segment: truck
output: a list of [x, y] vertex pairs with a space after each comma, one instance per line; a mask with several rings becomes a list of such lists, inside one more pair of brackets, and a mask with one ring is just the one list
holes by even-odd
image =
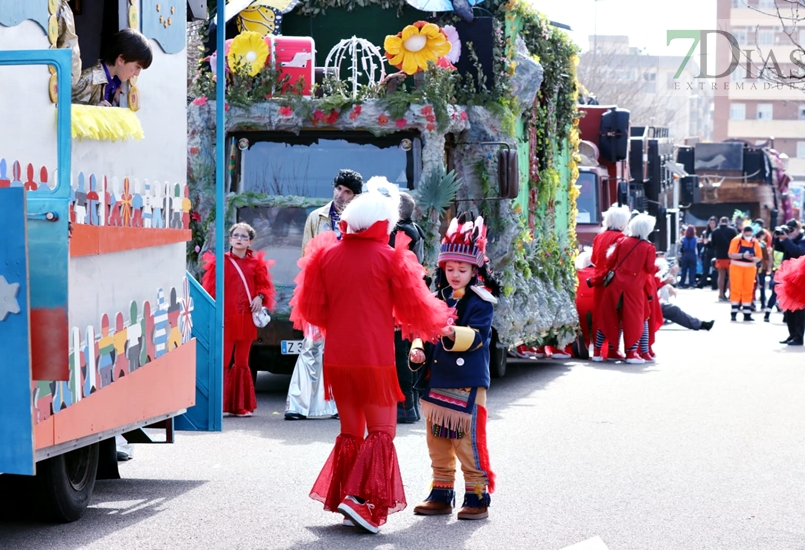
[[762, 218], [769, 229], [795, 216], [790, 191], [791, 180], [786, 171], [783, 158], [773, 147], [773, 140], [757, 145], [741, 140], [709, 143], [703, 142], [678, 147], [676, 162], [683, 167], [688, 176], [683, 180], [682, 201], [685, 205], [685, 222], [704, 228], [710, 216], [732, 218], [736, 211], [742, 212], [751, 219]]
[[[576, 249], [577, 91], [575, 72], [578, 50], [566, 34], [523, 0], [487, 0], [469, 22], [443, 6], [442, 13], [418, 9], [419, 2], [370, 3], [303, 0], [282, 13], [268, 14], [260, 3], [243, 2], [218, 29], [227, 29], [228, 62], [251, 50], [247, 74], [228, 64], [226, 98], [217, 97], [209, 83], [215, 79], [204, 68], [198, 73], [188, 109], [188, 161], [191, 196], [201, 212], [197, 244], [201, 253], [211, 245], [210, 223], [220, 210], [213, 211], [216, 111], [225, 108], [225, 147], [228, 164], [224, 184], [228, 194], [227, 221], [246, 220], [258, 230], [255, 246], [276, 262], [272, 272], [278, 291], [278, 309], [271, 324], [260, 331], [251, 353], [251, 370], [287, 373], [292, 371], [302, 335], [290, 325], [288, 303], [301, 252], [302, 228], [308, 213], [332, 199], [332, 179], [340, 168], [356, 169], [366, 178], [380, 174], [414, 195], [418, 202], [415, 219], [425, 230], [426, 269], [433, 271], [442, 232], [451, 218], [464, 210], [484, 216], [491, 231], [487, 256], [502, 280], [503, 294], [493, 324], [492, 374], [504, 375], [508, 348], [519, 344], [568, 343], [574, 339], [578, 324], [574, 303], [576, 277], [572, 259]], [[383, 51], [390, 38], [421, 32], [426, 26], [433, 39], [451, 41], [453, 57], [446, 56], [408, 73], [390, 63], [393, 54]], [[261, 48], [250, 31], [263, 38], [268, 50]], [[269, 26], [258, 23], [270, 19], [276, 23]]]
[[[254, 246], [276, 262], [271, 271], [278, 290], [278, 309], [270, 326], [260, 331], [251, 353], [251, 370], [290, 373], [303, 336], [290, 325], [288, 302], [301, 253], [302, 229], [308, 213], [332, 199], [332, 181], [339, 168], [354, 168], [366, 178], [380, 174], [414, 195], [418, 202], [416, 220], [426, 232], [426, 267], [433, 272], [441, 234], [450, 218], [465, 210], [484, 216], [491, 231], [487, 256], [502, 280], [503, 292], [493, 324], [492, 374], [504, 375], [508, 348], [519, 344], [568, 343], [574, 339], [578, 321], [574, 305], [575, 271], [571, 260], [575, 251], [577, 128], [575, 65], [578, 49], [565, 33], [524, 1], [488, 0], [470, 22], [450, 12], [435, 14], [417, 9], [418, 2], [379, 3], [301, 1], [270, 28], [253, 26], [263, 8], [258, 2], [231, 14], [233, 20], [217, 29], [228, 29], [229, 62], [246, 41], [247, 33], [256, 31], [270, 47], [267, 53], [255, 45], [251, 59], [265, 60], [265, 66], [249, 66], [250, 75], [239, 75], [237, 66], [229, 65], [226, 98], [218, 98], [207, 85], [213, 78], [201, 69], [188, 108], [188, 160], [191, 195], [208, 227], [213, 214], [215, 112], [225, 100], [227, 222], [241, 220], [253, 224], [259, 236]], [[453, 58], [440, 59], [409, 74], [389, 64], [388, 39], [429, 25], [452, 44]], [[202, 251], [211, 245], [209, 231], [197, 243]], [[276, 85], [257, 88], [255, 81]]]
[[[0, 5], [0, 115], [5, 130], [0, 135], [0, 221], [5, 233], [0, 243], [0, 346], [3, 350], [3, 397], [0, 401], [0, 485], [23, 486], [21, 491], [2, 490], [5, 505], [16, 506], [18, 495], [34, 495], [37, 511], [53, 521], [77, 521], [90, 503], [97, 478], [118, 478], [116, 439], [121, 436], [130, 443], [173, 442], [176, 427], [220, 428], [220, 380], [198, 378], [206, 390], [197, 398], [197, 366], [209, 357], [210, 323], [202, 323], [208, 306], [186, 273], [186, 253], [191, 205], [186, 196], [186, 92], [185, 3], [63, 2], [1, 0]], [[108, 38], [126, 26], [137, 29], [150, 40], [154, 63], [137, 78], [123, 85], [119, 108], [71, 104], [71, 92], [81, 69], [95, 64]], [[194, 309], [203, 313], [193, 326]], [[193, 331], [205, 335], [200, 345]], [[192, 410], [196, 416], [179, 417]]]
[[581, 141], [580, 150], [582, 162], [579, 168], [577, 230], [579, 243], [590, 247], [595, 236], [601, 229], [602, 213], [615, 204], [627, 205], [630, 209], [646, 212], [656, 218], [655, 231], [651, 239], [659, 251], [673, 251], [678, 238], [677, 232], [680, 209], [680, 175], [687, 175], [674, 160], [674, 146], [666, 127], [632, 125], [629, 110], [613, 105], [580, 105], [579, 110], [583, 115], [579, 123]]

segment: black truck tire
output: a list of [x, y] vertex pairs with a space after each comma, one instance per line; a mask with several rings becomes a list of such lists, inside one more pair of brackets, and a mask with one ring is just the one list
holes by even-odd
[[64, 523], [75, 521], [83, 515], [91, 499], [96, 479], [99, 457], [99, 444], [95, 443], [38, 463], [36, 475], [40, 507], [47, 520]]
[[507, 348], [499, 343], [497, 332], [493, 328], [490, 344], [490, 374], [492, 378], [501, 378], [505, 376], [507, 367], [507, 358], [508, 352]]

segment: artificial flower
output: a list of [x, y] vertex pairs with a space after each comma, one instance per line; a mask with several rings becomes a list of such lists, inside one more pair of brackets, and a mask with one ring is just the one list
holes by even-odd
[[379, 126], [384, 126], [389, 122], [389, 118], [385, 113], [381, 113], [378, 117], [377, 122]]
[[400, 118], [395, 121], [396, 126], [401, 129], [405, 128], [407, 126], [407, 122], [405, 118]]
[[325, 112], [320, 109], [316, 109], [312, 114], [312, 118], [311, 120], [313, 124], [319, 124], [317, 123], [323, 120], [324, 120], [324, 113]]
[[455, 66], [452, 64], [447, 56], [439, 58], [436, 63], [436, 67], [447, 70], [457, 70]]
[[429, 61], [434, 63], [441, 57], [445, 56], [451, 50], [451, 45], [446, 35], [436, 24], [419, 21], [407, 26], [395, 36], [386, 36], [384, 43], [385, 53], [389, 63], [407, 74], [412, 75], [427, 68]]
[[192, 103], [193, 105], [202, 106], [206, 104], [207, 102], [207, 98], [206, 96], [202, 96], [193, 100]]
[[360, 114], [362, 110], [362, 109], [361, 105], [357, 105], [355, 106], [354, 106], [350, 113], [349, 118], [352, 120], [356, 120], [357, 118]]
[[442, 29], [451, 45], [451, 50], [445, 56], [450, 63], [454, 64], [459, 61], [461, 54], [461, 43], [458, 32], [454, 26], [450, 25], [444, 25]]
[[285, 106], [280, 107], [279, 112], [278, 110], [279, 115], [285, 117], [289, 117], [293, 115], [293, 111], [290, 106], [285, 105]]
[[340, 114], [338, 110], [332, 110], [324, 120], [328, 125], [334, 125], [337, 120]]
[[[209, 61], [211, 71], [215, 77], [217, 74], [217, 50], [204, 60]], [[225, 41], [225, 51], [228, 56], [231, 46], [233, 39], [229, 39]], [[227, 62], [224, 62], [226, 72], [230, 72], [230, 68]], [[228, 59], [225, 57], [225, 61]]]
[[256, 76], [265, 65], [269, 52], [268, 46], [259, 33], [250, 31], [246, 31], [234, 38], [227, 55], [227, 60], [230, 67], [234, 67], [238, 66], [250, 76]]

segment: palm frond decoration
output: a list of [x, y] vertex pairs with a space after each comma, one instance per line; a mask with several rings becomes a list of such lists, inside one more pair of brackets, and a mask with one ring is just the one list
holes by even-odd
[[452, 170], [446, 174], [444, 167], [440, 165], [423, 179], [415, 194], [415, 198], [420, 211], [428, 217], [431, 213], [435, 213], [437, 217], [442, 215], [447, 209], [455, 198], [456, 194], [463, 184], [463, 180]]
[[435, 267], [440, 244], [440, 234], [441, 218], [454, 200], [458, 191], [463, 184], [462, 178], [458, 177], [455, 171], [446, 172], [444, 167], [440, 165], [424, 177], [414, 195], [418, 209], [422, 216], [419, 222], [425, 234], [424, 243], [425, 258], [423, 263], [427, 266]]

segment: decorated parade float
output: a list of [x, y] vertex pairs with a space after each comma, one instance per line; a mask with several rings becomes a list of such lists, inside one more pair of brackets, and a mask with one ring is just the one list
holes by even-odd
[[190, 222], [194, 240], [187, 251], [192, 272], [203, 250], [211, 245], [215, 196], [215, 92], [217, 55], [226, 55], [226, 78], [227, 223], [238, 220], [254, 224], [259, 236], [255, 246], [277, 262], [273, 270], [281, 304], [274, 321], [262, 331], [252, 351], [252, 369], [289, 372], [295, 360], [293, 341], [302, 338], [285, 322], [301, 249], [302, 229], [308, 213], [332, 200], [332, 181], [339, 168], [355, 169], [366, 178], [381, 174], [417, 199], [416, 220], [426, 232], [426, 268], [433, 270], [441, 232], [454, 214], [465, 210], [484, 217], [489, 227], [488, 257], [503, 286], [503, 297], [495, 312], [492, 374], [504, 374], [507, 348], [518, 344], [567, 343], [574, 340], [578, 323], [575, 305], [575, 209], [578, 143], [575, 70], [577, 49], [567, 35], [522, 0], [468, 0], [386, 0], [232, 1], [227, 6], [227, 22], [211, 21], [203, 33], [212, 45], [214, 34], [226, 28], [226, 52], [208, 49], [193, 82], [188, 109], [188, 182], [195, 209]]

